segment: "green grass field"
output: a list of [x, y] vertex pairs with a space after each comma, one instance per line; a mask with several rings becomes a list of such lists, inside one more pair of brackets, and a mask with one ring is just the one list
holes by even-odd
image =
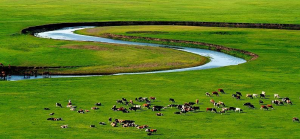
[[[190, 27], [140, 26], [138, 27], [105, 27], [106, 32], [122, 35], [197, 41], [217, 44], [248, 51], [258, 54], [258, 59], [239, 65], [206, 70], [170, 73], [139, 75], [109, 76], [82, 78], [71, 78], [27, 80], [12, 82], [0, 81], [0, 138], [264, 138], [299, 138], [300, 124], [292, 122], [292, 117], [300, 117], [299, 100], [300, 54], [299, 41], [300, 31], [291, 30], [249, 29], [199, 27]], [[288, 23], [299, 24], [298, 14], [300, 2], [293, 0], [288, 1], [278, 0], [269, 1], [265, 0], [230, 0], [226, 1], [218, 0], [204, 1], [192, 0], [187, 2], [178, 0], [171, 1], [167, 0], [160, 1], [154, 0], [142, 1], [130, 0], [126, 1], [116, 0], [107, 1], [77, 0], [49, 1], [45, 0], [35, 1], [31, 0], [25, 1], [18, 0], [14, 1], [0, 0], [0, 57], [1, 63], [12, 63], [16, 65], [46, 64], [57, 65], [74, 65], [85, 66], [89, 64], [110, 62], [109, 60], [99, 61], [88, 55], [99, 51], [94, 51], [79, 49], [68, 49], [63, 47], [72, 46], [94, 45], [108, 47], [132, 54], [138, 50], [140, 55], [149, 52], [135, 49], [123, 49], [113, 45], [87, 42], [76, 42], [42, 39], [20, 34], [20, 30], [26, 27], [53, 23], [74, 22], [105, 21], [153, 21], [151, 20], [238, 22], [261, 23]], [[158, 118], [153, 111], [145, 109], [137, 112], [123, 113], [110, 110], [115, 101], [122, 98], [133, 99], [140, 96], [147, 97], [154, 96], [158, 99], [153, 104], [164, 106], [170, 104], [169, 98], [174, 98], [178, 104], [199, 99], [201, 112], [191, 112], [184, 115], [174, 115], [175, 109], [166, 109], [161, 112], [165, 115]], [[274, 110], [264, 111], [259, 109], [258, 99], [251, 100], [244, 97], [239, 101], [231, 98], [231, 94], [239, 90], [243, 94], [258, 94], [262, 91], [266, 91], [268, 97], [264, 101], [269, 104], [275, 92], [284, 97], [290, 97], [294, 105], [276, 106]], [[215, 91], [219, 88], [223, 88], [228, 93], [212, 99], [222, 101], [229, 106], [239, 107], [243, 109], [243, 113], [230, 112], [223, 115], [203, 111], [207, 107], [214, 107], [208, 102], [211, 98], [205, 97], [205, 92]], [[108, 117], [134, 120], [140, 125], [146, 124], [153, 128], [158, 130], [157, 135], [147, 136], [145, 131], [134, 128], [111, 127], [110, 125], [102, 126], [97, 123], [101, 121], [108, 123]], [[83, 114], [79, 114], [66, 108], [56, 108], [54, 103], [59, 102], [65, 106], [70, 98], [79, 108], [90, 109], [95, 103], [100, 101], [103, 105], [99, 110]], [[252, 102], [257, 108], [252, 110], [242, 106], [246, 102]], [[49, 117], [62, 117], [64, 121], [46, 121]], [[160, 34], [142, 33], [138, 31], [159, 31], [166, 32]], [[59, 127], [64, 124], [68, 124], [70, 128], [64, 129]], [[90, 124], [95, 124], [97, 128], [89, 128]], [[44, 107], [50, 107], [50, 111], [43, 110]], [[156, 60], [161, 59], [169, 57], [160, 56]], [[152, 60], [151, 56], [143, 58]], [[54, 116], [48, 114], [54, 112]]]

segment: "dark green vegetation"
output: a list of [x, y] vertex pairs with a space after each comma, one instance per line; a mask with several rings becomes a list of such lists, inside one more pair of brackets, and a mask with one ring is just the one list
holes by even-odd
[[[299, 117], [299, 76], [300, 72], [299, 57], [299, 31], [252, 29], [198, 28], [202, 30], [183, 32], [177, 29], [169, 29], [168, 33], [157, 34], [153, 33], [125, 33], [137, 30], [133, 29], [118, 33], [126, 35], [138, 35], [207, 42], [250, 51], [259, 55], [259, 59], [240, 65], [207, 70], [174, 73], [139, 75], [112, 76], [85, 78], [51, 79], [21, 81], [15, 82], [0, 82], [0, 118], [0, 138], [148, 138], [145, 132], [130, 128], [103, 126], [96, 124], [102, 120], [106, 122], [109, 117], [135, 120], [137, 124], [146, 124], [158, 130], [158, 135], [149, 138], [299, 138], [299, 123], [292, 123], [292, 117]], [[298, 15], [300, 2], [293, 0], [287, 2], [282, 0], [275, 0], [271, 2], [267, 0], [230, 0], [226, 1], [220, 0], [201, 1], [195, 0], [187, 2], [179, 0], [171, 1], [167, 0], [163, 1], [152, 0], [148, 1], [123, 1], [119, 0], [107, 1], [86, 1], [68, 0], [56, 2], [43, 0], [39, 1], [7, 1], [1, 0], [0, 5], [1, 16], [0, 21], [1, 62], [10, 63], [24, 61], [24, 56], [31, 61], [29, 56], [36, 56], [35, 60], [41, 59], [52, 60], [58, 54], [49, 52], [52, 47], [78, 43], [35, 38], [17, 33], [22, 29], [29, 26], [62, 22], [137, 20], [180, 20], [232, 22], [271, 23], [299, 23]], [[201, 102], [200, 106], [202, 110], [207, 107], [212, 107], [204, 93], [214, 91], [218, 88], [223, 88], [228, 94], [212, 98], [217, 101], [221, 100], [230, 106], [242, 107], [246, 113], [232, 113], [221, 115], [208, 112], [190, 113], [183, 115], [173, 115], [174, 110], [168, 109], [161, 112], [166, 116], [156, 118], [155, 113], [147, 110], [126, 114], [111, 111], [110, 107], [115, 104], [115, 100], [123, 97], [130, 99], [140, 96], [148, 97], [153, 96], [157, 97], [157, 105], [167, 105], [170, 97], [174, 98], [178, 103], [193, 101], [198, 98]], [[263, 90], [267, 92], [268, 99], [264, 102], [270, 103], [273, 94], [277, 93], [281, 96], [288, 96], [294, 101], [294, 106], [280, 106], [271, 111], [251, 110], [242, 106], [244, 102], [251, 102], [258, 108], [258, 99], [250, 100], [246, 99], [239, 101], [232, 99], [230, 94], [239, 91], [243, 93], [259, 93]], [[98, 101], [104, 104], [99, 111], [81, 115], [66, 108], [55, 108], [55, 103], [60, 102], [65, 106], [69, 98], [80, 108], [89, 109]], [[49, 117], [62, 117], [65, 121], [45, 121]], [[60, 130], [59, 125], [68, 124], [70, 128]], [[95, 124], [98, 128], [92, 129], [88, 128], [90, 124]], [[150, 28], [142, 31], [158, 31]], [[49, 116], [49, 112], [55, 112], [55, 116]], [[50, 107], [50, 111], [43, 110], [44, 107]], [[65, 49], [71, 52], [74, 49]], [[80, 54], [80, 50], [75, 50]]]

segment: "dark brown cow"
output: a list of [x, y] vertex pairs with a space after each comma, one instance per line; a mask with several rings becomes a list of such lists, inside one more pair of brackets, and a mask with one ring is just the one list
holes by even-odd
[[219, 96], [219, 93], [215, 91], [211, 93], [214, 95]]

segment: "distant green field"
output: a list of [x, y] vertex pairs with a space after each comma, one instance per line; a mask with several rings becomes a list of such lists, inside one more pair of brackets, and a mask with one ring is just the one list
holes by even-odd
[[[299, 42], [300, 32], [295, 30], [249, 29], [202, 27], [158, 26], [128, 26], [126, 27], [110, 27], [100, 28], [102, 31], [122, 35], [196, 41], [222, 45], [252, 52], [259, 55], [258, 59], [239, 65], [206, 70], [181, 72], [140, 75], [109, 76], [82, 78], [70, 78], [29, 80], [10, 82], [0, 81], [0, 138], [162, 138], [285, 138], [300, 138], [299, 129], [300, 124], [291, 122], [293, 117], [300, 117], [299, 100], [300, 50]], [[90, 0], [81, 1], [77, 0], [48, 1], [44, 0], [35, 1], [31, 0], [0, 0], [0, 63], [11, 63], [24, 66], [33, 64], [62, 65], [75, 65], [84, 66], [96, 63], [112, 62], [107, 59], [100, 61], [89, 55], [98, 53], [90, 50], [62, 48], [68, 46], [74, 46], [93, 45], [107, 47], [131, 54], [137, 52], [143, 55], [148, 52], [135, 49], [124, 49], [110, 45], [88, 42], [74, 42], [36, 38], [28, 35], [20, 35], [20, 30], [27, 27], [52, 23], [75, 22], [108, 21], [203, 21], [228, 22], [273, 23], [299, 24], [299, 10], [300, 2], [296, 0], [285, 1], [281, 0], [270, 1], [266, 0], [212, 0], [208, 1], [196, 0], [185, 1], [179, 0], [149, 0], [145, 1], [129, 0], [94, 1]], [[168, 98], [174, 98], [178, 104], [200, 100], [200, 112], [190, 112], [184, 115], [176, 115], [172, 113], [178, 110], [169, 108], [161, 111], [165, 116], [158, 117], [150, 110], [144, 109], [140, 111], [127, 113], [117, 112], [110, 110], [113, 105], [122, 106], [115, 101], [122, 98], [133, 99], [140, 96], [145, 97], [155, 96], [157, 100], [152, 104], [165, 106], [171, 103]], [[264, 111], [259, 109], [258, 98], [250, 99], [244, 97], [240, 100], [235, 100], [230, 96], [237, 91], [247, 94], [259, 93], [266, 91], [268, 99], [263, 99], [267, 105], [274, 99], [273, 94], [278, 93], [281, 97], [291, 97], [293, 105], [275, 106], [274, 110]], [[147, 136], [145, 131], [134, 128], [111, 127], [108, 122], [108, 117], [135, 120], [138, 125], [147, 125], [159, 131], [153, 136]], [[244, 113], [229, 112], [223, 115], [204, 111], [206, 107], [214, 107], [209, 103], [210, 99], [224, 102], [228, 106], [241, 107]], [[65, 107], [69, 98], [79, 108], [91, 110], [88, 114], [80, 114], [70, 110]], [[223, 88], [226, 94], [211, 98], [204, 96], [205, 92], [215, 91], [219, 88]], [[97, 102], [102, 102], [101, 110], [94, 111], [90, 109]], [[243, 106], [246, 101], [254, 104], [257, 109], [249, 109]], [[46, 121], [48, 117], [61, 117], [64, 121]], [[64, 107], [60, 108], [55, 107], [56, 102], [62, 103]], [[70, 128], [64, 129], [59, 127], [64, 124], [68, 124]], [[109, 124], [105, 126], [99, 125], [100, 120]], [[156, 31], [165, 32], [157, 34], [144, 31]], [[169, 58], [161, 55], [156, 60]], [[89, 128], [90, 124], [95, 124], [96, 128]], [[143, 58], [152, 60], [151, 55]], [[49, 112], [42, 109], [49, 106]], [[54, 112], [54, 116], [48, 114]]]

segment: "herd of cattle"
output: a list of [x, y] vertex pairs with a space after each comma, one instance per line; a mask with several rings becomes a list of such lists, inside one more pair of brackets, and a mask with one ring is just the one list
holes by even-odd
[[[193, 112], [200, 111], [199, 100], [197, 98], [195, 102], [188, 102], [181, 104], [175, 104], [175, 99], [171, 98], [168, 100], [173, 103], [166, 106], [155, 105], [152, 103], [156, 101], [155, 97], [139, 97], [132, 100], [127, 100], [126, 98], [122, 98], [118, 100], [116, 100], [116, 104], [112, 106], [111, 110], [116, 111], [120, 111], [124, 113], [129, 113], [132, 111], [136, 111], [144, 109], [150, 109], [156, 112], [157, 110], [156, 116], [162, 116], [164, 115], [161, 111], [168, 108], [176, 108], [179, 110], [173, 113], [176, 114], [183, 114], [189, 112]], [[138, 129], [145, 129], [148, 135], [152, 135], [152, 134], [157, 132], [157, 129], [149, 129], [147, 125], [139, 125], [135, 124], [135, 121], [131, 120], [124, 120], [118, 119], [112, 120], [112, 118], [107, 119], [112, 127], [117, 127], [119, 123], [119, 125], [123, 127], [135, 127]], [[210, 103], [215, 107], [207, 107], [205, 112], [211, 112], [218, 113], [222, 115], [229, 111], [239, 112], [239, 113], [243, 112], [243, 109], [238, 107], [226, 107], [225, 103], [221, 101], [216, 102], [214, 99], [210, 99]], [[278, 105], [283, 105], [288, 104], [292, 105], [292, 101], [288, 97], [284, 97], [278, 100], [280, 98], [278, 94], [274, 94], [274, 100], [271, 101], [271, 104], [264, 104], [263, 100], [259, 99], [258, 102], [261, 110], [265, 110], [274, 109], [273, 104]], [[77, 110], [77, 106], [72, 105], [71, 99], [70, 101], [69, 99], [67, 107], [72, 111], [76, 111], [79, 113], [83, 114], [91, 110], [85, 110], [81, 109]], [[249, 99], [260, 98], [266, 98], [266, 94], [263, 90], [261, 94], [246, 94], [245, 97]], [[210, 93], [207, 92], [204, 94], [208, 97], [212, 97], [214, 95], [218, 97], [220, 93], [225, 94], [225, 91], [222, 89], [218, 89], [218, 93], [217, 91]], [[237, 92], [231, 95], [234, 99], [240, 100], [242, 96], [242, 92]], [[247, 102], [242, 105], [251, 109], [255, 109], [255, 106], [249, 102]], [[103, 105], [99, 102], [94, 104], [96, 105], [90, 108], [93, 110], [97, 110]], [[49, 118], [46, 120], [58, 121], [62, 120], [62, 118]], [[293, 117], [293, 122], [299, 122], [299, 119], [297, 117]], [[56, 107], [62, 107], [61, 103], [56, 103]], [[106, 122], [100, 122], [99, 125], [106, 125]], [[61, 128], [68, 128], [68, 125], [62, 125]], [[142, 103], [142, 106], [133, 102], [137, 102]], [[48, 108], [43, 108], [46, 110], [51, 110]], [[95, 125], [90, 125], [90, 127], [95, 127]], [[121, 105], [123, 106], [118, 107], [115, 105]], [[54, 115], [54, 113], [50, 113], [50, 115]], [[220, 109], [219, 111], [216, 109]]]

